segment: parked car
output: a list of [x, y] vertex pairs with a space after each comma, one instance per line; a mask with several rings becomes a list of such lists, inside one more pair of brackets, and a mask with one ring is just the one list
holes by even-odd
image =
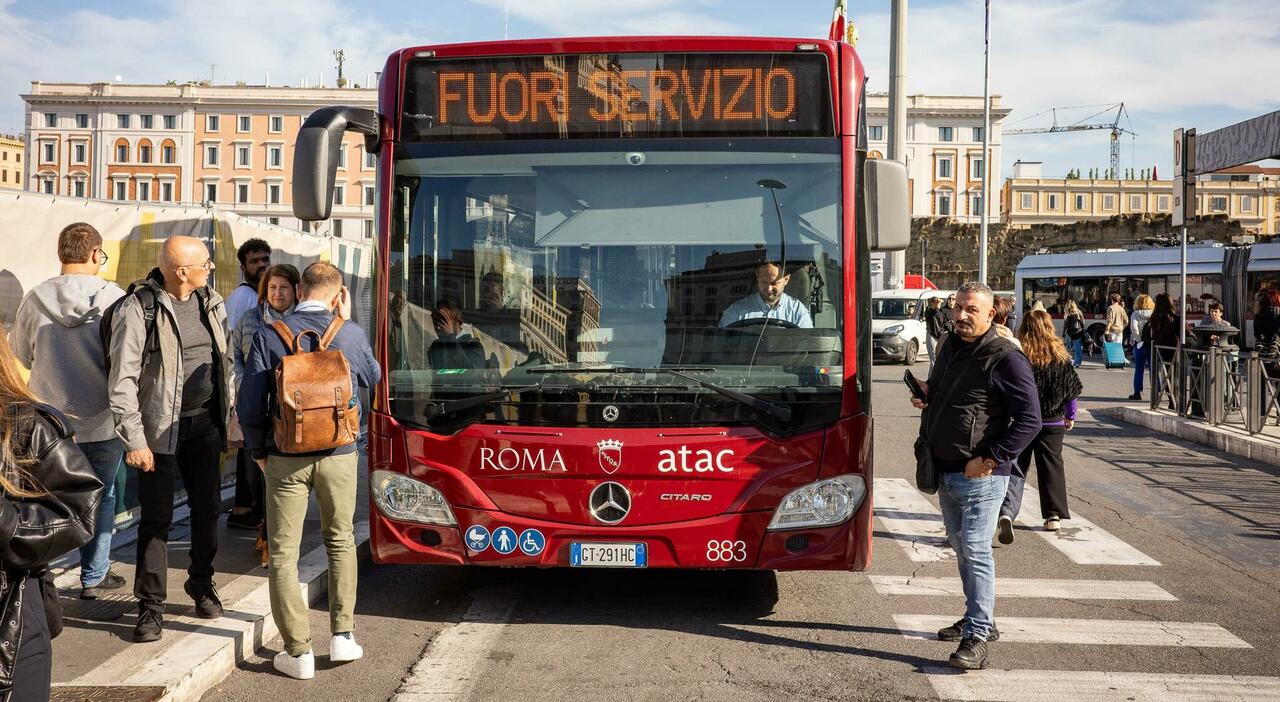
[[948, 291], [911, 289], [875, 291], [872, 296], [873, 359], [900, 362], [906, 365], [913, 365], [925, 348], [927, 334], [924, 316], [930, 297], [946, 298]]

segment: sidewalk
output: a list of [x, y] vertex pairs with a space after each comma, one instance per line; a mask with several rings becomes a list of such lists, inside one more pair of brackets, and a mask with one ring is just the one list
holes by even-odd
[[[117, 532], [113, 543], [112, 568], [129, 583], [109, 596], [95, 601], [80, 600], [78, 560], [55, 578], [64, 610], [65, 631], [53, 643], [53, 689], [51, 699], [58, 702], [100, 701], [177, 702], [196, 700], [235, 669], [237, 663], [279, 635], [270, 614], [267, 571], [259, 566], [254, 531], [227, 529], [224, 514], [221, 518], [215, 578], [226, 614], [216, 621], [195, 618], [192, 602], [182, 589], [187, 576], [189, 537], [188, 511], [184, 506], [177, 511], [169, 545], [168, 593], [163, 639], [154, 643], [136, 644], [131, 641], [138, 608], [132, 592], [136, 543], [136, 528]], [[327, 562], [320, 535], [318, 510], [313, 498], [309, 508], [299, 562], [299, 586], [308, 602], [314, 604], [327, 590]], [[356, 540], [363, 559], [367, 554], [367, 481], [361, 480], [357, 491]], [[363, 454], [357, 471], [364, 475], [366, 466]]]
[[1210, 426], [1206, 421], [1189, 419], [1168, 411], [1153, 411], [1146, 402], [1139, 404], [1094, 408], [1089, 410], [1095, 414], [1117, 419], [1256, 461], [1280, 467], [1280, 429], [1274, 426], [1268, 426], [1259, 434], [1251, 435], [1241, 427], [1233, 425]]

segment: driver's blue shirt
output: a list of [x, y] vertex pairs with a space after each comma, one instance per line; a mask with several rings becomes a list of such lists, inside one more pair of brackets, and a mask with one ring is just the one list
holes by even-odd
[[814, 328], [808, 308], [795, 298], [783, 293], [776, 306], [770, 307], [757, 291], [731, 304], [722, 315], [718, 326], [724, 327], [742, 320], [761, 318], [772, 318], [792, 323], [801, 328]]

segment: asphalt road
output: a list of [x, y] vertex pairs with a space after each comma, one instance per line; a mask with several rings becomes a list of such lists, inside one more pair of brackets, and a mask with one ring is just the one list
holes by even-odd
[[[918, 415], [908, 404], [899, 366], [877, 366], [874, 377], [877, 514], [873, 564], [867, 573], [790, 572], [786, 573], [555, 571], [364, 566], [356, 621], [367, 658], [335, 669], [320, 655], [316, 679], [301, 683], [274, 674], [268, 658], [278, 649], [263, 650], [205, 696], [207, 700], [398, 699], [554, 700], [596, 698], [615, 700], [934, 699], [1280, 699], [1280, 519], [1280, 470], [1084, 413], [1066, 448], [1073, 518], [1057, 536], [1041, 534], [1039, 509], [1025, 510], [1013, 545], [998, 549], [997, 617], [1005, 636], [991, 648], [993, 670], [957, 675], [941, 667], [954, 645], [929, 639], [937, 624], [959, 618], [964, 600], [949, 590], [956, 575], [954, 560], [937, 540], [936, 501], [911, 489], [911, 444]], [[1129, 371], [1106, 371], [1092, 365], [1084, 371], [1085, 407], [1112, 405], [1129, 393]], [[318, 655], [327, 649], [327, 616], [322, 601], [312, 613]]]

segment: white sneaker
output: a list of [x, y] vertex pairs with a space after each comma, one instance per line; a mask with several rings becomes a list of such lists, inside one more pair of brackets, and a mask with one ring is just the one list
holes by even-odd
[[363, 655], [363, 648], [356, 642], [353, 633], [348, 633], [344, 634], [334, 634], [331, 639], [330, 648], [330, 660], [333, 662], [348, 662], [360, 659]]
[[285, 650], [274, 656], [273, 665], [276, 670], [295, 679], [305, 680], [314, 678], [315, 672], [315, 658], [313, 652], [309, 651], [299, 656], [290, 656]]
[[1055, 516], [1045, 520], [1044, 529], [1052, 532], [1060, 530], [1060, 519]]

